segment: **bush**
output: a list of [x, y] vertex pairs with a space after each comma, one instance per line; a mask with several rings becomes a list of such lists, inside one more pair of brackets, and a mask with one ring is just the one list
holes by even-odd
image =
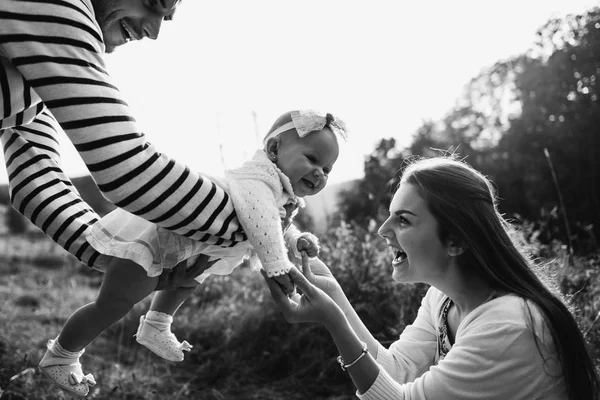
[[332, 228], [322, 241], [321, 258], [330, 268], [359, 315], [374, 336], [382, 343], [389, 343], [396, 340], [407, 324], [410, 324], [415, 317], [422, 298], [429, 286], [423, 284], [409, 285], [400, 285], [391, 279], [392, 269], [391, 265], [392, 255], [385, 242], [378, 236], [374, 222], [366, 229], [356, 224], [340, 222], [339, 226]]

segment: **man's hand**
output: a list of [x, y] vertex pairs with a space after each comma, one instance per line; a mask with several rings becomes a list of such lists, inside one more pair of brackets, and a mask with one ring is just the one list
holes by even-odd
[[155, 291], [163, 290], [174, 290], [180, 287], [198, 286], [193, 280], [217, 261], [209, 261], [209, 256], [201, 254], [197, 259], [193, 265], [188, 268], [187, 263], [187, 259], [181, 262], [171, 269], [164, 269], [162, 273], [159, 277], [159, 280]]

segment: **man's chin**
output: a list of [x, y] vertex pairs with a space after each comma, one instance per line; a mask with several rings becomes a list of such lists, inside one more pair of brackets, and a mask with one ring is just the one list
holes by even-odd
[[105, 53], [109, 54], [114, 52], [116, 50], [117, 46], [114, 46], [105, 44]]

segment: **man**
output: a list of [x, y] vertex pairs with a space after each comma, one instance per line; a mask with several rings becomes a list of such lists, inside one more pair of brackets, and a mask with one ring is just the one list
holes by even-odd
[[218, 186], [176, 161], [159, 152], [148, 142], [138, 128], [130, 109], [113, 83], [105, 67], [104, 55], [130, 41], [158, 37], [162, 22], [172, 18], [179, 0], [1, 0], [0, 8], [0, 138], [4, 148], [12, 205], [63, 247], [89, 266], [103, 267], [108, 259], [89, 246], [85, 239], [91, 225], [98, 219], [98, 215], [82, 200], [70, 181], [61, 169], [56, 130], [61, 127], [75, 146], [104, 196], [114, 204], [161, 226], [199, 241], [230, 246], [243, 239], [230, 199]]

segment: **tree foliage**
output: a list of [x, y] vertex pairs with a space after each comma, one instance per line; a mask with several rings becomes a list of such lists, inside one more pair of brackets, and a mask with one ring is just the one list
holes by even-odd
[[[383, 139], [365, 162], [365, 177], [356, 187], [342, 194], [341, 206], [342, 218], [364, 225], [370, 220], [378, 220], [381, 208], [388, 206], [397, 173], [405, 161], [412, 155], [429, 156], [439, 154], [439, 149], [457, 153], [492, 179], [498, 190], [501, 210], [507, 214], [531, 220], [556, 216], [556, 232], [566, 240], [562, 215], [567, 215], [572, 232], [580, 237], [600, 234], [600, 162], [596, 152], [599, 148], [600, 112], [598, 81], [600, 74], [600, 8], [595, 8], [582, 15], [573, 15], [549, 20], [538, 32], [536, 41], [526, 53], [497, 63], [483, 71], [469, 82], [456, 104], [440, 122], [426, 121], [417, 131], [407, 149], [397, 149], [394, 139]], [[564, 209], [559, 202], [559, 189], [564, 200]], [[553, 182], [550, 160], [558, 183]]]

